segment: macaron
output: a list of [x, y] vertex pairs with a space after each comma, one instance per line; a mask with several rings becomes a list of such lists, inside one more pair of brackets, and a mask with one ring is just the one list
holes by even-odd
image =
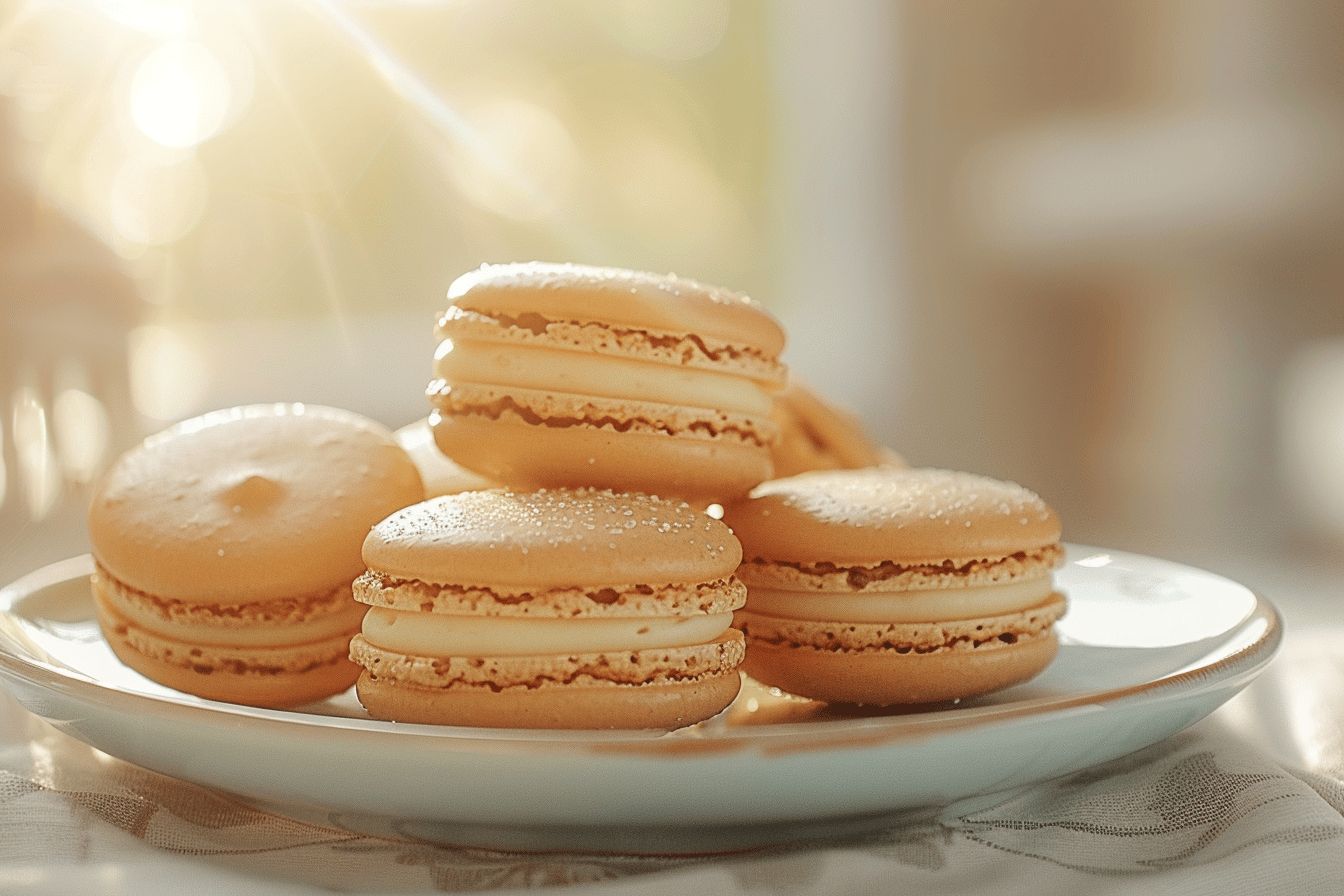
[[709, 718], [725, 708], [739, 692], [744, 637], [731, 627], [732, 615], [745, 601], [745, 586], [734, 576], [742, 552], [727, 527], [683, 502], [607, 491], [558, 489], [533, 492], [482, 491], [435, 498], [397, 512], [373, 528], [363, 546], [368, 572], [354, 582], [355, 598], [371, 608], [350, 647], [350, 657], [364, 669], [355, 688], [362, 704], [375, 719], [465, 726], [570, 729], [673, 729]]
[[880, 705], [934, 703], [985, 694], [1033, 678], [1053, 660], [1059, 645], [1052, 625], [1065, 613], [1066, 600], [1055, 588], [1051, 572], [1062, 559], [1060, 519], [1037, 495], [1018, 485], [966, 473], [927, 469], [872, 468], [863, 470], [814, 472], [760, 484], [746, 500], [727, 506], [724, 517], [743, 544], [745, 560], [738, 573], [749, 589], [748, 603], [735, 620], [749, 641], [745, 670], [757, 680], [795, 694], [829, 702]]
[[391, 512], [424, 499], [423, 487], [414, 464], [384, 427], [349, 412], [309, 405], [281, 404], [232, 408], [186, 421], [148, 439], [119, 458], [96, 486], [87, 520], [96, 570], [91, 582], [101, 628], [111, 649], [126, 665], [160, 684], [204, 698], [267, 707], [299, 705], [348, 689], [360, 671], [348, 658], [348, 640], [359, 628], [364, 608], [351, 598], [351, 581], [364, 571], [360, 548], [371, 526]]
[[785, 372], [778, 359], [785, 337], [780, 325], [759, 305], [742, 294], [679, 277], [608, 268], [535, 262], [484, 266], [455, 280], [447, 294], [451, 304], [438, 321], [434, 379], [428, 387], [434, 436], [444, 453], [463, 466], [509, 486], [523, 488], [591, 486], [709, 500], [737, 497], [772, 474], [770, 451], [779, 431], [771, 416], [771, 394], [783, 384]]
[[907, 466], [901, 456], [872, 439], [857, 416], [828, 402], [793, 375], [786, 386], [775, 398], [772, 417], [780, 428], [781, 436], [772, 451], [775, 478], [783, 478], [814, 470], [837, 469], [852, 469], [883, 465], [902, 467]]
[[417, 467], [424, 485], [426, 497], [434, 497], [467, 491], [494, 488], [500, 484], [462, 467], [445, 456], [437, 446], [427, 420], [421, 419], [403, 427], [395, 432], [396, 440], [408, 454]]

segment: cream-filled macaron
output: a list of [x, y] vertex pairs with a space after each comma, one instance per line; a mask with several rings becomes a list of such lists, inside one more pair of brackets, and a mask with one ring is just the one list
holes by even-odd
[[878, 468], [810, 473], [762, 484], [747, 499], [726, 507], [725, 517], [743, 544], [745, 560], [738, 573], [749, 588], [748, 603], [735, 622], [748, 636], [747, 672], [760, 681], [800, 695], [833, 702], [885, 705], [936, 702], [979, 695], [1025, 681], [1046, 668], [1058, 649], [1053, 624], [1065, 611], [1065, 598], [1054, 589], [1052, 571], [1062, 558], [1059, 518], [1037, 495], [1017, 485], [970, 474], [940, 470]]
[[525, 493], [495, 490], [439, 497], [396, 513], [374, 527], [363, 546], [368, 572], [355, 581], [355, 598], [371, 607], [351, 646], [351, 658], [365, 668], [356, 687], [361, 702], [373, 717], [389, 720], [471, 726], [534, 728], [675, 728], [706, 719], [728, 706], [739, 690], [743, 639], [731, 626], [733, 612], [745, 601], [745, 589], [735, 576], [741, 549], [725, 525], [678, 501], [606, 491], [563, 489]]
[[423, 486], [413, 463], [385, 428], [349, 412], [308, 405], [259, 405], [219, 411], [184, 422], [150, 438], [118, 459], [96, 487], [89, 513], [89, 532], [96, 564], [93, 588], [102, 629], [112, 649], [125, 664], [163, 685], [211, 699], [262, 706], [286, 706], [309, 702], [347, 689], [359, 672], [348, 659], [348, 640], [358, 629], [364, 609], [351, 598], [350, 582], [364, 570], [360, 550], [370, 527], [389, 513], [424, 498]]
[[778, 359], [785, 337], [778, 323], [760, 306], [743, 295], [676, 276], [567, 264], [528, 263], [484, 266], [457, 279], [449, 291], [450, 306], [438, 321], [435, 377], [428, 390], [433, 409], [430, 419], [439, 447], [459, 464], [515, 488], [591, 486], [713, 500], [737, 497], [771, 475], [770, 449], [778, 433], [771, 416], [771, 395], [783, 382], [785, 372]]
[[774, 477], [783, 478], [814, 470], [853, 469], [875, 466], [906, 467], [905, 463], [899, 454], [873, 440], [858, 417], [829, 403], [795, 376], [791, 376], [788, 385], [775, 399], [772, 416], [780, 428], [780, 438], [772, 450]]

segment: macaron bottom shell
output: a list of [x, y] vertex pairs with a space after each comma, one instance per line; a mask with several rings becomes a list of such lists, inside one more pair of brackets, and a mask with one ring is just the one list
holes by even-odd
[[1067, 602], [1056, 592], [1043, 603], [1023, 610], [984, 618], [922, 623], [849, 623], [788, 619], [754, 613], [749, 608], [736, 614], [735, 625], [746, 634], [748, 645], [743, 669], [756, 680], [797, 695], [828, 702], [882, 706], [931, 703], [978, 696], [1024, 682], [1043, 671], [1055, 657], [1059, 645], [1052, 624], [1065, 613]]
[[487, 686], [429, 688], [374, 676], [365, 671], [355, 686], [360, 701], [373, 717], [403, 722], [474, 727], [543, 729], [674, 729], [708, 719], [727, 707], [739, 693], [741, 678], [736, 669], [691, 681], [667, 684], [607, 684], [598, 686], [560, 685], [531, 688], [515, 687], [496, 692]]
[[485, 476], [522, 487], [548, 488], [587, 485], [717, 502], [742, 495], [772, 474], [768, 447], [734, 439], [632, 431], [590, 425], [577, 420], [563, 425], [530, 424], [520, 420], [434, 412], [429, 416], [437, 446], [454, 461]]
[[970, 651], [947, 650], [921, 654], [880, 648], [861, 651], [832, 651], [804, 645], [780, 645], [751, 639], [742, 669], [754, 679], [793, 694], [827, 702], [878, 706], [930, 704], [978, 696], [1028, 681], [1046, 668], [1056, 655], [1059, 643], [1052, 632], [1011, 644], [986, 645]]
[[417, 657], [383, 649], [356, 635], [351, 644], [351, 658], [365, 668], [355, 688], [360, 701], [373, 718], [396, 721], [475, 727], [570, 729], [674, 729], [708, 719], [728, 706], [739, 692], [744, 639], [740, 632], [730, 628], [711, 642], [678, 647], [586, 654], [475, 657]]

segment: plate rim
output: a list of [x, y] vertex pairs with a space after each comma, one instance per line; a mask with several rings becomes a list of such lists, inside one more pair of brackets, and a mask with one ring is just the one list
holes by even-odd
[[[1257, 674], [1275, 657], [1283, 641], [1284, 623], [1278, 608], [1256, 589], [1200, 567], [1133, 552], [1069, 543], [1066, 555], [1084, 557], [1102, 554], [1162, 564], [1220, 579], [1245, 590], [1255, 599], [1249, 614], [1222, 634], [1232, 633], [1258, 619], [1265, 625], [1252, 642], [1209, 663], [1132, 685], [1068, 697], [1041, 697], [1004, 704], [936, 710], [918, 714], [786, 723], [720, 730], [692, 729], [668, 736], [642, 731], [606, 731], [473, 728], [402, 723], [308, 713], [293, 709], [265, 709], [188, 696], [148, 694], [101, 682], [76, 670], [54, 666], [34, 656], [13, 651], [20, 646], [0, 632], [0, 679], [13, 678], [77, 701], [94, 700], [112, 710], [117, 703], [141, 707], [153, 712], [204, 717], [216, 722], [240, 718], [267, 726], [300, 727], [324, 736], [411, 738], [434, 743], [434, 749], [456, 748], [476, 752], [566, 752], [660, 756], [717, 753], [753, 747], [772, 754], [852, 747], [873, 747], [895, 742], [922, 739], [949, 731], [1103, 709], [1137, 699], [1174, 699], [1223, 682], [1233, 683]], [[14, 618], [11, 607], [24, 596], [92, 573], [92, 555], [84, 554], [44, 566], [0, 588], [0, 616]]]

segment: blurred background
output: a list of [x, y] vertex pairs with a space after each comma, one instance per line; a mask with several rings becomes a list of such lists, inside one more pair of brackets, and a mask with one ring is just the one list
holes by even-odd
[[1060, 509], [1069, 539], [1144, 551], [1224, 570], [1305, 613], [1332, 614], [1344, 586], [1344, 5], [1303, 0], [965, 0], [956, 3], [705, 0], [233, 0], [0, 0], [0, 572], [5, 580], [82, 549], [88, 484], [119, 450], [173, 420], [244, 401], [305, 400], [352, 408], [396, 427], [424, 415], [433, 317], [452, 278], [484, 261], [567, 260], [672, 271], [746, 290], [769, 306], [793, 333], [787, 360], [821, 392], [864, 416], [874, 434], [919, 465], [952, 466], [1022, 481]]

